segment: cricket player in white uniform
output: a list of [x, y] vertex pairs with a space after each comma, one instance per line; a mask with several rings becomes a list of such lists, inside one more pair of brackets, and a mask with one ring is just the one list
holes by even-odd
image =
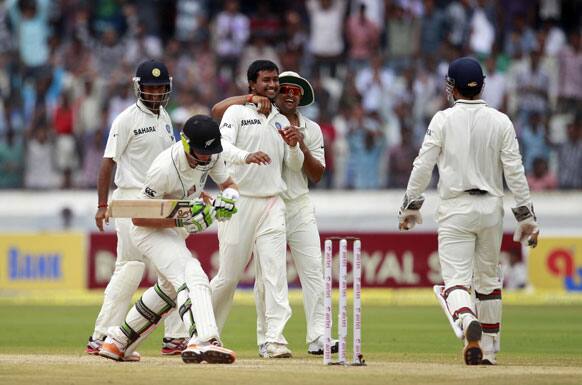
[[198, 260], [194, 258], [184, 242], [188, 234], [205, 230], [215, 218], [219, 221], [229, 220], [236, 211], [235, 202], [239, 196], [236, 185], [227, 172], [226, 167], [219, 154], [222, 150], [220, 131], [217, 123], [207, 116], [197, 115], [186, 121], [181, 135], [182, 140], [160, 154], [154, 161], [147, 174], [140, 199], [184, 199], [195, 200], [200, 197], [208, 176], [212, 178], [223, 192], [211, 203], [200, 199], [192, 206], [192, 217], [185, 219], [133, 219], [131, 235], [136, 247], [149, 259], [158, 272], [158, 283], [146, 291], [128, 313], [124, 324], [110, 329], [99, 355], [119, 361], [129, 355], [136, 347], [175, 306], [179, 309], [179, 313], [190, 334], [190, 341], [187, 348], [181, 353], [184, 363], [233, 363], [236, 353], [222, 346], [212, 307], [209, 281]]
[[465, 57], [453, 61], [448, 68], [447, 85], [449, 100], [454, 102], [452, 107], [436, 113], [429, 125], [423, 144], [415, 161], [399, 216], [399, 229], [409, 230], [422, 220], [419, 210], [424, 200], [422, 194], [430, 182], [433, 166], [437, 164], [439, 172], [438, 190], [441, 202], [437, 210], [439, 254], [444, 284], [441, 295], [451, 316], [453, 329], [460, 328], [465, 337], [464, 360], [467, 365], [495, 364], [500, 345], [500, 331], [502, 307], [501, 297], [502, 281], [500, 276], [499, 259], [503, 230], [503, 177], [514, 196], [516, 208], [512, 209], [518, 223], [513, 239], [536, 247], [539, 233], [513, 124], [506, 115], [488, 106], [479, 97], [485, 80], [480, 64], [473, 58]]
[[[109, 135], [98, 178], [98, 208], [95, 218], [98, 229], [103, 232], [103, 222], [108, 223], [107, 210], [112, 170], [116, 166], [114, 182], [117, 188], [112, 195], [112, 199], [132, 199], [137, 197], [143, 185], [146, 173], [153, 160], [163, 151], [175, 142], [171, 120], [164, 107], [168, 102], [172, 88], [172, 80], [165, 65], [159, 61], [149, 60], [140, 64], [133, 79], [137, 102], [124, 110], [113, 122]], [[130, 305], [132, 295], [137, 289], [142, 278], [145, 267], [142, 254], [132, 244], [129, 233], [131, 221], [125, 218], [114, 219], [117, 235], [117, 258], [114, 271], [105, 291], [103, 304], [95, 324], [95, 329], [87, 344], [86, 350], [87, 354], [97, 354], [109, 328], [121, 324]], [[185, 347], [185, 339], [187, 332], [180, 321], [179, 317], [176, 313], [167, 319], [162, 350], [163, 354], [179, 354]], [[136, 354], [132, 359], [139, 359]]]
[[[314, 102], [314, 93], [311, 84], [295, 72], [287, 71], [279, 75], [280, 88], [275, 102], [281, 113], [285, 115], [293, 126], [298, 127], [300, 134], [300, 148], [304, 155], [302, 171], [295, 171], [283, 166], [283, 178], [287, 186], [287, 191], [282, 194], [286, 205], [286, 234], [292, 257], [302, 285], [307, 331], [306, 339], [309, 354], [323, 354], [324, 315], [323, 310], [323, 280], [321, 246], [315, 215], [315, 209], [309, 197], [308, 180], [316, 184], [321, 178], [325, 170], [324, 145], [321, 129], [317, 123], [303, 116], [296, 107], [308, 106]], [[256, 269], [255, 292], [255, 300], [257, 307], [257, 339], [261, 356], [265, 356], [265, 310], [263, 278], [260, 269]], [[223, 113], [230, 105], [245, 104], [250, 97], [252, 102], [268, 112], [271, 106], [270, 100], [266, 97], [252, 94], [232, 97], [216, 104], [212, 109], [214, 118], [221, 118]], [[333, 343], [332, 352], [337, 352], [338, 344]]]
[[[283, 163], [291, 169], [300, 171], [303, 163], [303, 155], [298, 144], [299, 132], [289, 127], [289, 121], [273, 107], [267, 116], [260, 114], [255, 105], [232, 105], [226, 110], [220, 125], [223, 138], [224, 158], [228, 162], [230, 175], [236, 176], [241, 196], [238, 206], [239, 213], [229, 222], [219, 223], [218, 232], [220, 248], [220, 265], [218, 273], [211, 282], [214, 309], [219, 327], [223, 327], [229, 314], [237, 284], [251, 255], [255, 251], [255, 264], [259, 264], [264, 275], [266, 319], [265, 336], [268, 357], [283, 358], [292, 356], [282, 331], [292, 313], [289, 305], [286, 266], [285, 207], [281, 194], [287, 187], [282, 178]], [[270, 61], [258, 60], [249, 65], [247, 76], [252, 94], [266, 96], [272, 99], [276, 96], [279, 87], [277, 66]], [[262, 165], [247, 165], [253, 159], [261, 161]]]

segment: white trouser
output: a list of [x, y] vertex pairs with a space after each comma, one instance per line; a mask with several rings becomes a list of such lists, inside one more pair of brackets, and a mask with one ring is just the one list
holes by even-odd
[[214, 338], [219, 338], [218, 330], [215, 320], [211, 301], [209, 281], [198, 260], [194, 258], [186, 245], [183, 230], [175, 228], [156, 229], [155, 230], [133, 226], [131, 232], [136, 246], [151, 262], [158, 273], [158, 279], [161, 287], [167, 286], [165, 282], [169, 282], [174, 289], [176, 293], [165, 293], [171, 296], [175, 296], [183, 285], [187, 284], [188, 290], [183, 295], [177, 294], [177, 304], [178, 310], [190, 298], [192, 311], [198, 338], [204, 341]]
[[[145, 266], [142, 253], [136, 247], [131, 238], [130, 231], [132, 224], [130, 218], [115, 218], [114, 222], [117, 234], [117, 254], [114, 272], [105, 290], [103, 303], [96, 320], [93, 335], [93, 339], [100, 339], [107, 335], [108, 328], [122, 324], [130, 306], [131, 300], [141, 281]], [[187, 333], [177, 313], [172, 311], [165, 320], [165, 336], [176, 338], [187, 337]], [[136, 189], [116, 189], [112, 195], [112, 199], [135, 199], [140, 191]]]
[[[306, 339], [307, 343], [313, 342], [324, 334], [323, 294], [324, 284], [323, 280], [321, 246], [319, 234], [315, 217], [315, 210], [309, 196], [305, 194], [292, 200], [285, 201], [286, 207], [286, 229], [287, 241], [290, 248], [294, 264], [299, 276], [302, 288], [307, 330]], [[262, 273], [256, 264], [255, 266], [256, 278], [254, 291], [257, 310], [257, 341], [259, 345], [266, 342], [265, 335], [264, 290]]]
[[214, 309], [219, 329], [223, 328], [231, 308], [236, 287], [253, 251], [256, 251], [255, 264], [259, 264], [263, 275], [265, 293], [266, 341], [270, 342], [287, 343], [283, 335], [284, 328], [291, 315], [291, 309], [289, 305], [286, 271], [285, 204], [280, 197], [270, 197], [264, 198], [241, 196], [238, 205], [238, 213], [229, 221], [218, 223], [218, 235], [220, 248], [219, 257], [220, 264], [218, 274], [211, 280], [212, 297]]
[[[458, 197], [442, 201], [438, 209], [437, 216], [439, 224], [438, 234], [439, 254], [445, 289], [448, 294], [446, 298], [448, 306], [454, 318], [459, 318], [464, 327], [478, 314], [473, 298], [468, 291], [472, 286], [477, 293], [488, 294], [502, 286], [499, 264], [500, 250], [503, 231], [503, 203], [501, 198], [488, 195], [475, 195], [463, 194]], [[501, 314], [501, 300], [496, 303], [496, 308], [486, 312], [495, 315], [496, 320]]]

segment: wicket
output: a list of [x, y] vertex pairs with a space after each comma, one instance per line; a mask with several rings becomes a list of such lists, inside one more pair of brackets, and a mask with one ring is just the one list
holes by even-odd
[[[352, 269], [353, 281], [353, 357], [350, 365], [359, 366], [364, 366], [365, 362], [362, 355], [361, 334], [362, 321], [361, 316], [361, 240], [354, 237], [332, 237], [326, 239], [324, 243], [324, 348], [323, 364], [328, 365], [349, 365], [346, 356], [346, 342], [348, 325], [347, 308], [347, 283], [348, 241], [352, 241], [353, 251]], [[331, 357], [332, 317], [332, 296], [333, 278], [332, 274], [333, 240], [339, 240], [339, 277], [338, 281], [339, 287], [338, 332], [339, 345], [337, 362], [332, 362]]]

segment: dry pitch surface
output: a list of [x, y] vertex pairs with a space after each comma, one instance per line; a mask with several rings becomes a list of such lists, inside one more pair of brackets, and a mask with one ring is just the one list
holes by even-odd
[[184, 365], [179, 357], [144, 357], [140, 363], [119, 363], [100, 358], [83, 355], [13, 355], [1, 354], [0, 359], [0, 383], [4, 385], [21, 384], [43, 384], [52, 385], [81, 384], [194, 384], [198, 385], [215, 384], [335, 384], [473, 384], [582, 384], [582, 370], [576, 362], [554, 362], [555, 366], [509, 364], [492, 367], [468, 367], [461, 364], [439, 363], [399, 362], [387, 360], [370, 361], [367, 367], [324, 367], [318, 358], [304, 358], [284, 360], [269, 360], [244, 358], [231, 365]]

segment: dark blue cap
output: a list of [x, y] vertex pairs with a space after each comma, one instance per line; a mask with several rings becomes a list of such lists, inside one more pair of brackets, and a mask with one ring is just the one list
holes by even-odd
[[211, 117], [204, 115], [196, 115], [189, 118], [185, 123], [182, 132], [182, 141], [186, 151], [191, 154], [195, 152], [199, 154], [206, 155], [215, 154], [223, 151], [221, 144], [221, 133], [218, 125]]
[[472, 96], [476, 95], [481, 91], [485, 77], [480, 64], [476, 59], [469, 57], [463, 57], [453, 61], [449, 66], [447, 77], [447, 81], [453, 85], [465, 96]]
[[138, 67], [136, 71], [136, 77], [139, 78], [139, 83], [142, 85], [151, 85], [170, 84], [171, 82], [168, 70], [164, 63], [156, 60], [148, 60], [141, 63]]

